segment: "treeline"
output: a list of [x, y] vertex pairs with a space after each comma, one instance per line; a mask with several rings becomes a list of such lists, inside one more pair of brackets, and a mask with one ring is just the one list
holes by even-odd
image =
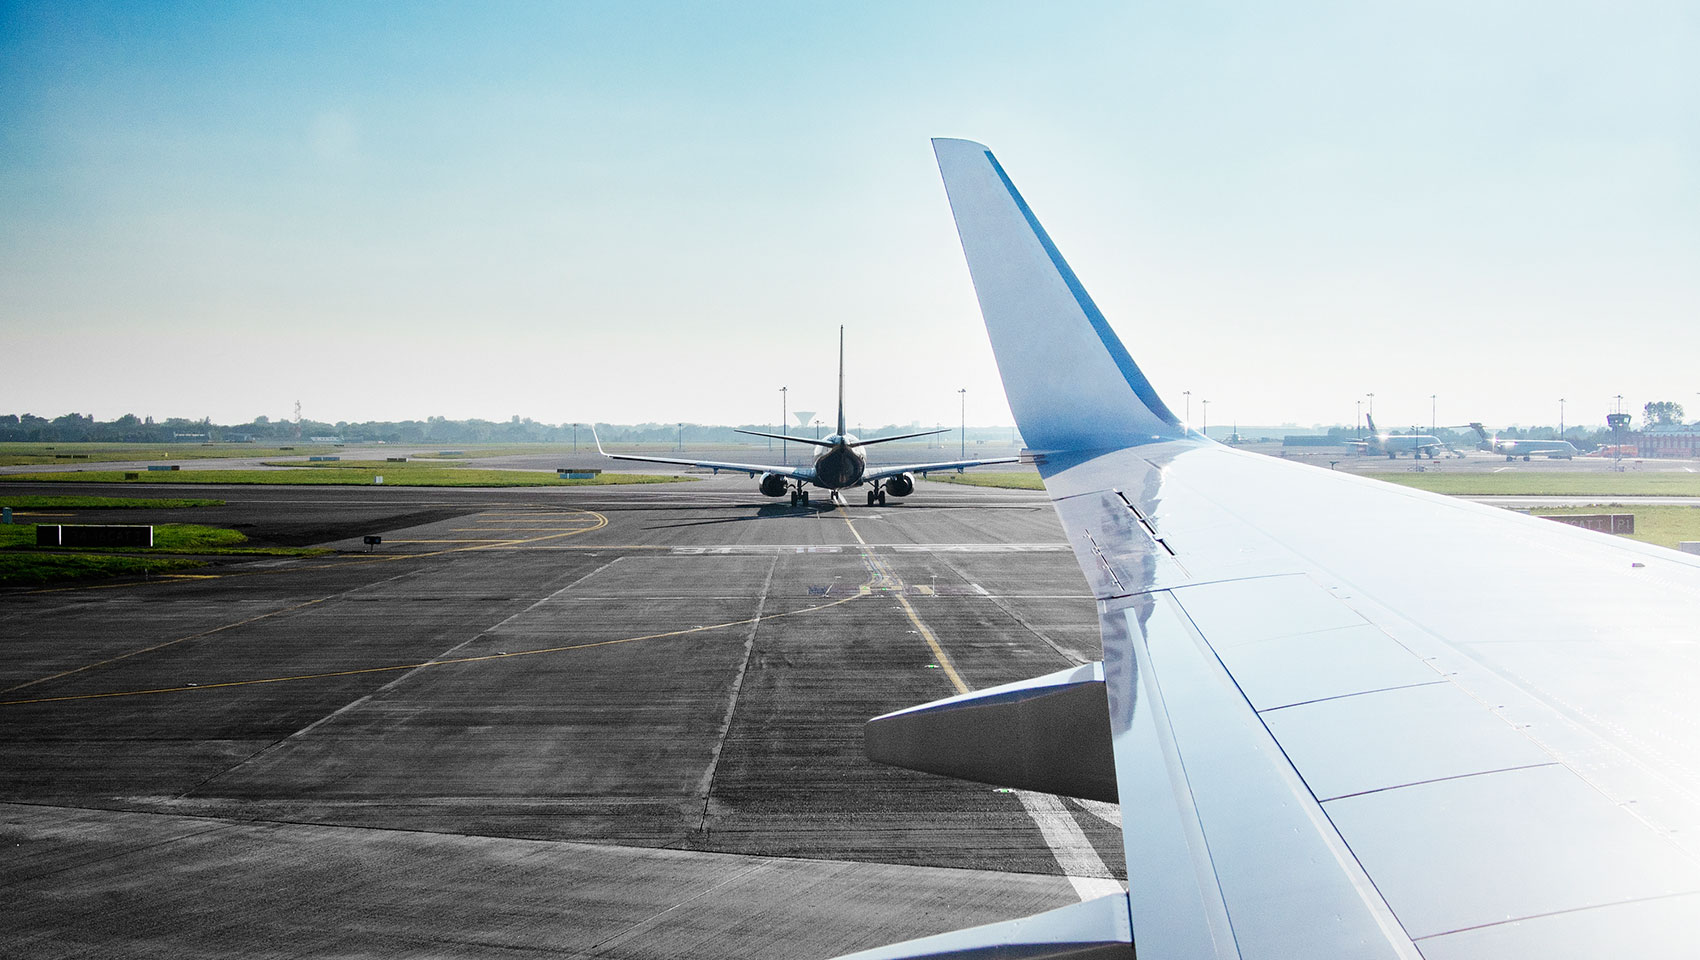
[[[516, 416], [507, 421], [453, 420], [441, 417], [395, 422], [339, 422], [275, 420], [262, 416], [243, 424], [213, 424], [210, 419], [171, 418], [155, 422], [154, 418], [126, 415], [106, 423], [76, 412], [49, 420], [28, 413], [0, 415], [0, 441], [27, 442], [233, 442], [288, 443], [330, 437], [341, 441], [434, 444], [532, 442], [592, 442], [589, 423], [548, 424]], [[623, 443], [678, 443], [682, 432], [678, 423], [597, 424], [596, 429], [602, 440]], [[684, 443], [748, 443], [764, 441], [735, 433], [731, 426], [683, 424]], [[968, 428], [968, 440], [1008, 441], [1012, 434], [1008, 428]], [[876, 436], [914, 430], [885, 424], [862, 435]], [[778, 427], [766, 424], [739, 425], [743, 429], [778, 432]], [[816, 430], [791, 427], [791, 436], [815, 436]]]

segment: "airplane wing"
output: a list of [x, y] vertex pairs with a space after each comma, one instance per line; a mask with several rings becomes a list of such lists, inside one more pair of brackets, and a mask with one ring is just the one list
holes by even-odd
[[612, 454], [603, 449], [593, 427], [592, 432], [599, 454], [609, 459], [671, 464], [745, 473], [753, 477], [766, 473], [807, 480], [814, 478], [813, 466], [788, 466], [749, 464], [729, 462]]
[[1222, 446], [1177, 425], [991, 154], [977, 143], [942, 139], [934, 145], [1007, 394], [1101, 613], [1103, 664], [897, 712], [868, 724], [869, 755], [918, 769], [1091, 797], [1113, 765], [1129, 879], [1127, 895], [870, 952], [865, 957], [1122, 956], [1199, 958], [1382, 957], [1422, 958], [1688, 957], [1700, 948], [1700, 557]]
[[1019, 457], [994, 458], [887, 466], [869, 468], [863, 477], [864, 481], [878, 480], [904, 473], [922, 474], [962, 469], [983, 465], [1021, 462]]

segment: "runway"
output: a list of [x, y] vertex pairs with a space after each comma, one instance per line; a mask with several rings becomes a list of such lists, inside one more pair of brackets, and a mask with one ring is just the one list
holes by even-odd
[[[909, 501], [878, 508], [793, 508], [761, 498], [744, 477], [681, 485], [488, 490], [262, 487], [196, 488], [230, 503], [194, 512], [194, 521], [241, 526], [258, 542], [326, 544], [341, 552], [324, 558], [228, 562], [188, 576], [7, 593], [0, 681], [0, 839], [10, 851], [0, 870], [9, 905], [0, 915], [0, 952], [9, 955], [305, 955], [818, 957], [1056, 907], [1112, 888], [1123, 864], [1114, 809], [892, 770], [861, 757], [861, 722], [892, 709], [1056, 670], [1098, 656], [1096, 612], [1042, 494], [923, 483]], [[373, 532], [385, 542], [367, 555], [359, 538]]]

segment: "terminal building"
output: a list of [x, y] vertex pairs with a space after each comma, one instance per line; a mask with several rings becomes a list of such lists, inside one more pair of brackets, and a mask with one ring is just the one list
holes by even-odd
[[1646, 457], [1700, 459], [1700, 423], [1690, 424], [1659, 424], [1641, 430], [1635, 437], [1639, 456]]

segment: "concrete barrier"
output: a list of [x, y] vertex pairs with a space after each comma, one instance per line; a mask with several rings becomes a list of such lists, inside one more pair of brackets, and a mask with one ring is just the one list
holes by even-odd
[[36, 546], [88, 547], [150, 547], [154, 545], [153, 529], [152, 525], [36, 525]]
[[1594, 515], [1556, 515], [1543, 518], [1600, 532], [1615, 534], [1634, 534], [1634, 514], [1596, 514]]

